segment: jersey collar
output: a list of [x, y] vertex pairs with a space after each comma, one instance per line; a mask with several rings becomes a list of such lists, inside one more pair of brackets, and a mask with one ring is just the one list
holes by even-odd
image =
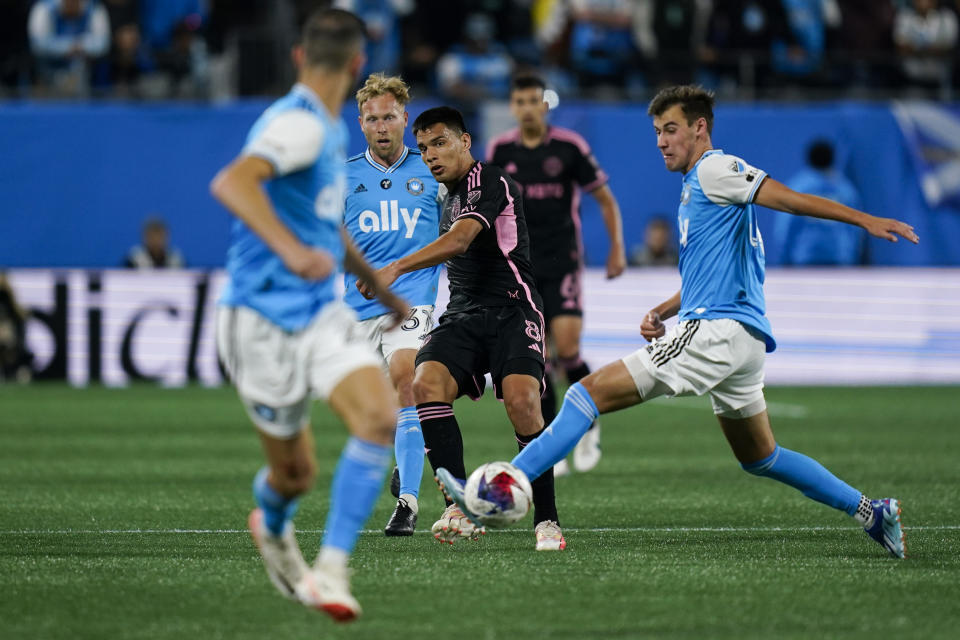
[[329, 113], [325, 105], [320, 98], [310, 87], [303, 83], [297, 82], [293, 87], [292, 92], [305, 99], [320, 110], [329, 115]]
[[401, 155], [395, 163], [388, 168], [384, 168], [381, 164], [376, 161], [372, 155], [369, 146], [364, 153], [365, 158], [370, 165], [380, 171], [386, 173], [390, 173], [394, 172], [403, 164], [409, 153], [409, 149], [405, 144]]

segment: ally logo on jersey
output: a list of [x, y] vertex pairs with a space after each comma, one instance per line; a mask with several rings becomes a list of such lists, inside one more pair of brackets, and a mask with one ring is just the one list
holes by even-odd
[[[378, 268], [422, 248], [437, 238], [440, 212], [439, 185], [422, 162], [420, 152], [405, 147], [402, 155], [390, 168], [384, 167], [375, 161], [368, 150], [348, 160], [344, 223], [354, 242], [372, 266]], [[404, 274], [391, 288], [413, 306], [435, 304], [440, 266]], [[345, 279], [345, 300], [357, 313], [361, 320], [386, 313], [386, 309], [376, 301], [363, 299], [354, 285], [355, 277], [348, 273]]]

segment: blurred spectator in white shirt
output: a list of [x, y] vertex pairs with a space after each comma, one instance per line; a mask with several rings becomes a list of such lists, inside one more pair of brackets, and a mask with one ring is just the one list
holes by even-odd
[[32, 51], [37, 61], [37, 69], [41, 85], [58, 95], [77, 97], [86, 96], [90, 90], [91, 63], [106, 54], [110, 44], [110, 26], [107, 11], [95, 0], [39, 0], [31, 9], [28, 20], [28, 32]]

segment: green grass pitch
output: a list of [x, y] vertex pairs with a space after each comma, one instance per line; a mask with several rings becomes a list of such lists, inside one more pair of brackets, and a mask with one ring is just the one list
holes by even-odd
[[[428, 477], [422, 482], [420, 530], [412, 538], [388, 539], [381, 532], [394, 503], [385, 490], [352, 559], [354, 592], [366, 610], [358, 622], [344, 627], [279, 597], [267, 579], [244, 525], [251, 505], [250, 480], [262, 461], [256, 439], [231, 389], [133, 387], [125, 390], [0, 386], [0, 639], [89, 639], [444, 638], [955, 638], [960, 617], [960, 405], [957, 388], [890, 388], [768, 389], [768, 400], [779, 443], [817, 458], [839, 476], [876, 498], [891, 495], [903, 500], [910, 559], [891, 559], [844, 515], [810, 501], [790, 488], [743, 473], [731, 456], [705, 399], [660, 400], [603, 418], [603, 459], [595, 472], [558, 479], [556, 492], [569, 549], [561, 553], [535, 553], [530, 521], [452, 547], [435, 542], [427, 530], [441, 510], [441, 497]], [[516, 445], [501, 405], [489, 399], [457, 402], [469, 469], [486, 460], [512, 458]], [[339, 424], [320, 406], [313, 415], [321, 468], [316, 490], [303, 501], [297, 521], [301, 546], [312, 560], [324, 521], [331, 471], [345, 436]]]

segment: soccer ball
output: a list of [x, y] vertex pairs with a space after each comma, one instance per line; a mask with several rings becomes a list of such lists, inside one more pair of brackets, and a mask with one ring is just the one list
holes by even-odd
[[491, 462], [478, 467], [467, 479], [464, 489], [464, 497], [467, 508], [477, 516], [483, 524], [493, 526], [506, 526], [519, 520], [527, 514], [532, 503], [532, 487], [526, 475], [515, 466], [507, 462]]

